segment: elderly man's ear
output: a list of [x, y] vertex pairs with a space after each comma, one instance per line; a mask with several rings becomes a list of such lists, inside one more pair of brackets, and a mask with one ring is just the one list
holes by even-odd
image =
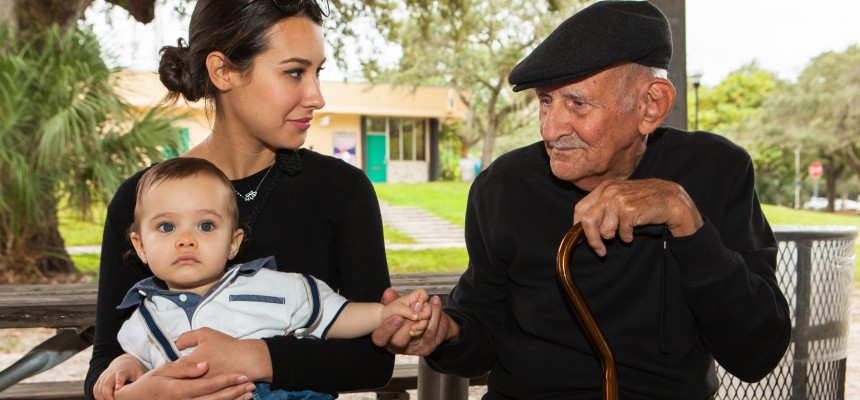
[[647, 94], [645, 97], [645, 112], [640, 122], [639, 131], [643, 134], [649, 134], [658, 128], [666, 118], [671, 110], [675, 100], [675, 90], [670, 81], [662, 78], [654, 78], [649, 84]]

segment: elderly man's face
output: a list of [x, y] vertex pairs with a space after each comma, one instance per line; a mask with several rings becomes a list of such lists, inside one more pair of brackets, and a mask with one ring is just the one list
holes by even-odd
[[[555, 86], [538, 88], [536, 92], [540, 103], [540, 130], [548, 153], [553, 174], [561, 179], [573, 182], [579, 188], [591, 191], [605, 179], [629, 177], [644, 152], [644, 143], [638, 129], [642, 106], [640, 102], [634, 102], [628, 111], [619, 101], [619, 87], [622, 67], [613, 67], [578, 81]], [[624, 96], [640, 96], [628, 91]]]

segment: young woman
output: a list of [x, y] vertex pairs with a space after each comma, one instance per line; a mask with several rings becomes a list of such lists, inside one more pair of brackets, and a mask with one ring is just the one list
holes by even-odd
[[[171, 99], [204, 100], [213, 108], [212, 134], [185, 155], [210, 160], [230, 178], [238, 196], [240, 219], [249, 229], [250, 243], [236, 258], [237, 263], [274, 254], [282, 270], [310, 274], [322, 280], [345, 297], [362, 302], [378, 301], [390, 284], [385, 257], [380, 213], [375, 193], [365, 173], [339, 160], [301, 149], [314, 112], [325, 105], [317, 77], [325, 61], [321, 22], [328, 4], [319, 4], [314, 0], [199, 0], [191, 17], [188, 42], [163, 48], [159, 72]], [[123, 352], [115, 336], [130, 311], [115, 309], [134, 283], [153, 275], [144, 265], [130, 265], [123, 258], [132, 249], [126, 238], [133, 219], [137, 184], [143, 170], [121, 185], [109, 206], [103, 239], [95, 343], [85, 387], [88, 398], [105, 399], [180, 398], [203, 397], [217, 399], [249, 398], [254, 382], [270, 382], [275, 389], [299, 390], [308, 389], [329, 393], [383, 386], [391, 376], [394, 359], [390, 353], [374, 346], [369, 338], [341, 340], [298, 340], [292, 337], [238, 340], [206, 328], [186, 333], [175, 342], [179, 349], [195, 347], [191, 355], [147, 372], [138, 361]], [[134, 381], [115, 392], [119, 381]]]

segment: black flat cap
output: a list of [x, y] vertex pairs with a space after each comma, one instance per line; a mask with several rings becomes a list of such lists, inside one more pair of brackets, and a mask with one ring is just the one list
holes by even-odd
[[576, 80], [621, 62], [628, 61], [651, 67], [668, 69], [672, 53], [672, 36], [668, 20], [660, 10], [646, 1], [607, 1], [595, 3], [570, 17], [557, 28], [523, 60], [512, 71], [508, 78], [515, 91], [559, 84]]

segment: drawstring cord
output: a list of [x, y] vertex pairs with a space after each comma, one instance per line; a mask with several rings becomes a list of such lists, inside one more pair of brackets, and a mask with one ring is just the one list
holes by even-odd
[[658, 337], [658, 349], [665, 354], [669, 353], [668, 341], [666, 336], [667, 318], [668, 307], [667, 298], [668, 277], [667, 270], [668, 239], [669, 235], [668, 229], [664, 224], [662, 232], [662, 250], [660, 270], [660, 295], [659, 314]]

